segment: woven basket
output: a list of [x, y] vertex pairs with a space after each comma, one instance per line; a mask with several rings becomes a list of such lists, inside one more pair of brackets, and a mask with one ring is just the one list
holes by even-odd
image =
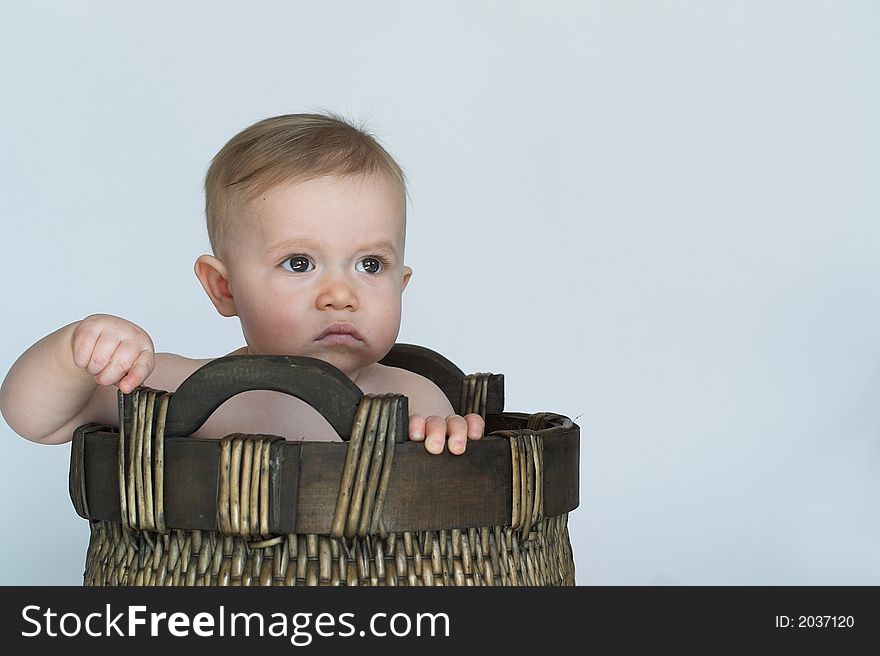
[[[457, 413], [477, 412], [486, 419], [486, 437], [468, 445], [465, 455], [428, 454], [421, 443], [408, 442], [408, 399], [400, 394], [365, 395], [332, 365], [309, 358], [273, 356], [226, 356], [197, 369], [174, 393], [142, 387], [126, 395], [119, 393], [120, 428], [88, 423], [76, 430], [71, 453], [70, 492], [76, 511], [90, 522], [91, 533], [84, 576], [84, 585], [348, 585], [365, 586], [388, 585], [575, 585], [574, 565], [567, 527], [568, 514], [578, 503], [579, 428], [567, 418], [553, 413], [503, 413], [503, 375], [465, 374], [435, 351], [398, 343], [382, 363], [409, 369], [432, 379], [446, 393]], [[290, 442], [279, 436], [234, 434], [218, 439], [190, 437], [218, 406], [237, 393], [258, 388], [295, 395], [319, 410], [346, 442]]]

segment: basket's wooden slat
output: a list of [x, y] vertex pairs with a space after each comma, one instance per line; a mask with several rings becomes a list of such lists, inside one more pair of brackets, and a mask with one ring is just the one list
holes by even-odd
[[[511, 511], [510, 447], [507, 438], [489, 436], [469, 444], [466, 455], [428, 454], [421, 442], [397, 443], [393, 467], [382, 509], [383, 527], [390, 532], [503, 525], [509, 522]], [[339, 442], [278, 442], [272, 444], [275, 477], [270, 523], [271, 533], [329, 533], [338, 495], [348, 444]], [[167, 437], [165, 447], [165, 522], [171, 528], [217, 530], [220, 441], [207, 438]], [[78, 504], [77, 511], [87, 509], [90, 519], [120, 521], [119, 490], [117, 479], [118, 433], [108, 431], [76, 432], [73, 448], [82, 451], [74, 466], [84, 475], [85, 503]], [[544, 429], [544, 466], [543, 491], [545, 516], [561, 515], [578, 507], [579, 426], [571, 424]], [[523, 428], [525, 420], [504, 414], [507, 429]], [[79, 487], [71, 469], [71, 491]]]
[[[423, 376], [435, 383], [445, 393], [456, 413], [461, 414], [461, 387], [466, 374], [452, 362], [433, 350], [413, 344], [397, 343], [392, 349], [380, 362], [380, 364], [405, 369]], [[487, 414], [502, 414], [504, 406], [504, 374], [494, 374], [490, 377], [487, 393]]]
[[[300, 462], [299, 451], [291, 452], [284, 448], [286, 441], [278, 441], [270, 444], [269, 521], [270, 532], [289, 533], [294, 532], [298, 502]], [[285, 460], [285, 456], [294, 456], [295, 460]], [[277, 531], [273, 531], [273, 527], [277, 527]]]
[[75, 431], [72, 446], [69, 473], [69, 491], [72, 502], [76, 511], [79, 516], [88, 519], [90, 514], [87, 502], [88, 495], [85, 484], [87, 477], [85, 470], [85, 446], [87, 442], [85, 435], [96, 432], [113, 433], [114, 429], [110, 426], [93, 422], [79, 427]]

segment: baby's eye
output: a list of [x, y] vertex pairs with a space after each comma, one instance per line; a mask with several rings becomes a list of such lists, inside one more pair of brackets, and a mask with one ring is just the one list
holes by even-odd
[[[304, 256], [291, 256], [282, 262], [282, 267], [290, 271], [298, 273], [302, 273], [313, 270], [314, 266], [309, 258]], [[284, 266], [287, 262], [291, 263], [289, 268]]]
[[380, 272], [384, 267], [384, 263], [379, 257], [367, 257], [360, 260], [356, 266], [357, 271], [374, 274]]

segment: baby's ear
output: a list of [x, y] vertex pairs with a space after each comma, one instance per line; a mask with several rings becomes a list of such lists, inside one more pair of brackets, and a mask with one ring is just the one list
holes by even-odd
[[412, 275], [412, 269], [408, 266], [403, 266], [403, 278], [401, 292], [405, 289]]
[[221, 315], [226, 317], [237, 316], [234, 301], [229, 283], [229, 276], [226, 266], [222, 261], [211, 255], [202, 255], [195, 261], [194, 272], [211, 300]]

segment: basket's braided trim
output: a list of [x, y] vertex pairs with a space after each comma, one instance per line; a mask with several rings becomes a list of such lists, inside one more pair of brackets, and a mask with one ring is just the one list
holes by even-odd
[[523, 539], [519, 530], [498, 526], [476, 528], [394, 533], [387, 535], [336, 539], [325, 535], [299, 534], [279, 536], [273, 545], [258, 547], [243, 537], [211, 531], [173, 529], [166, 534], [127, 531], [118, 522], [94, 521], [86, 562], [84, 585], [145, 585], [149, 586], [242, 585], [306, 586], [331, 585], [366, 586], [533, 586], [575, 585], [574, 567], [567, 525], [568, 514], [543, 519], [533, 525], [528, 539]]
[[269, 537], [270, 483], [270, 456], [272, 443], [284, 439], [278, 436], [234, 433], [221, 439], [219, 464], [218, 507], [218, 525], [221, 532], [228, 535], [236, 535], [254, 540], [262, 547], [278, 542], [278, 537]]
[[545, 412], [536, 413], [530, 414], [527, 420], [526, 430], [539, 431], [547, 426], [547, 420], [552, 417], [558, 416], [553, 413]]
[[498, 431], [494, 434], [503, 434], [509, 438], [511, 451], [512, 489], [512, 503], [511, 528], [520, 529], [522, 536], [528, 536], [534, 524], [540, 521], [544, 513], [543, 486], [543, 436], [531, 430], [519, 430], [515, 431]]
[[164, 430], [168, 404], [173, 393], [142, 387], [132, 393], [132, 416], [131, 435], [126, 434], [123, 418], [120, 417], [118, 464], [120, 511], [122, 524], [133, 530], [146, 530], [161, 533], [167, 532], [164, 511]]
[[329, 537], [351, 539], [356, 536], [365, 537], [370, 534], [385, 535], [385, 530], [381, 523], [381, 512], [390, 477], [396, 438], [397, 425], [403, 397], [397, 394], [366, 394], [361, 401], [352, 428], [338, 497]]
[[527, 538], [535, 525], [544, 518], [544, 470], [543, 437], [538, 431], [545, 428], [548, 420], [556, 415], [552, 413], [534, 413], [527, 418], [526, 429], [495, 431], [491, 434], [508, 438], [511, 450], [512, 495], [511, 502], [511, 528], [519, 530], [522, 537]]
[[468, 414], [473, 413], [480, 414], [485, 420], [486, 412], [488, 384], [492, 373], [476, 373], [465, 376], [462, 382], [460, 400], [461, 416]]

